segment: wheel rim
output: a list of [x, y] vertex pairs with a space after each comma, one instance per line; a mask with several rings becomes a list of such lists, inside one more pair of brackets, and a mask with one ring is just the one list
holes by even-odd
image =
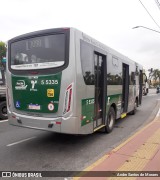
[[5, 105], [2, 109], [2, 114], [5, 116], [7, 116], [7, 107]]

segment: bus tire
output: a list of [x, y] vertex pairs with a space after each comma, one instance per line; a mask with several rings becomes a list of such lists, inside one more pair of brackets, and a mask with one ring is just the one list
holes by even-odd
[[7, 115], [7, 106], [6, 101], [4, 101], [0, 103], [0, 118], [3, 119], [7, 119], [8, 118]]
[[108, 114], [106, 118], [107, 120], [105, 128], [105, 132], [108, 133], [109, 133], [113, 130], [115, 122], [115, 119], [116, 117], [114, 108], [111, 106], [108, 112]]

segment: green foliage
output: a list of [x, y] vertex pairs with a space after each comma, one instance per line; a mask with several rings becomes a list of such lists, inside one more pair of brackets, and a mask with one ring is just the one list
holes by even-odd
[[7, 64], [2, 62], [3, 57], [6, 57], [6, 52], [7, 48], [6, 50], [6, 44], [4, 42], [0, 41], [0, 67], [1, 67], [5, 68], [5, 64]]
[[153, 69], [151, 75], [150, 73], [150, 78], [154, 83], [152, 84], [156, 87], [158, 85], [160, 85], [160, 70], [158, 69]]
[[5, 43], [1, 41], [0, 44], [0, 63], [2, 61], [3, 57], [6, 57], [6, 47]]
[[152, 75], [155, 81], [159, 80], [160, 78], [160, 70], [158, 69], [154, 69], [153, 71], [153, 75]]

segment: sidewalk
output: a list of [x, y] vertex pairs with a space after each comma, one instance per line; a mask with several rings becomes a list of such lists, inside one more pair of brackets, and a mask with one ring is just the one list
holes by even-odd
[[[157, 114], [153, 121], [146, 126], [131, 137], [107, 154], [87, 168], [81, 173], [77, 175], [82, 177], [75, 177], [74, 180], [100, 180], [107, 179], [111, 180], [120, 179], [130, 179], [128, 180], [137, 179], [148, 179], [146, 180], [160, 179], [160, 108]], [[115, 177], [110, 177], [113, 175], [107, 175], [113, 171], [116, 173]], [[86, 177], [88, 176], [94, 176], [92, 177]], [[100, 177], [94, 177], [98, 175]], [[141, 171], [145, 171], [144, 173]], [[155, 176], [159, 175], [159, 177]]]

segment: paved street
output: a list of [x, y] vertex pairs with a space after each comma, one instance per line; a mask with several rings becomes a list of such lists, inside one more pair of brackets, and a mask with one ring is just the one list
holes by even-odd
[[125, 118], [117, 121], [114, 129], [111, 134], [106, 134], [102, 132], [98, 132], [90, 135], [82, 136], [75, 136], [63, 134], [59, 134], [29, 129], [21, 128], [9, 125], [7, 121], [0, 121], [0, 170], [5, 171], [15, 170], [24, 171], [30, 170], [49, 171], [71, 171], [82, 170], [107, 152], [111, 151], [115, 147], [145, 125], [146, 123], [151, 122], [159, 109], [155, 109], [158, 99], [160, 99], [160, 94], [156, 94], [153, 89], [148, 95], [143, 97], [143, 102], [142, 106], [138, 108], [136, 115], [129, 115]]

